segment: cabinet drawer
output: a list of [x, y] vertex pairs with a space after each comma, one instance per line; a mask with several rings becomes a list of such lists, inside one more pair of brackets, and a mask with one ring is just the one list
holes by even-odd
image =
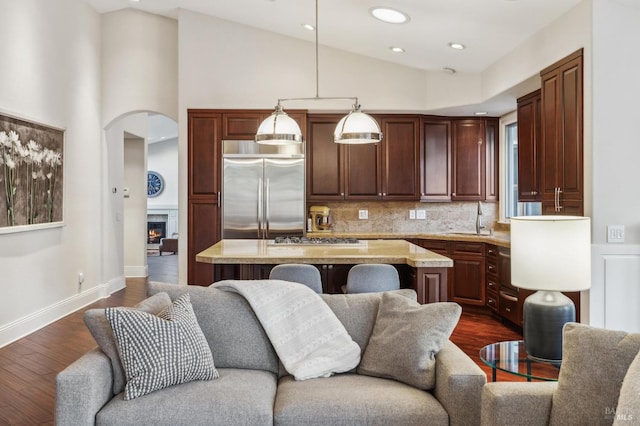
[[498, 275], [498, 269], [497, 264], [494, 263], [490, 261], [487, 261], [487, 274], [494, 276], [496, 279]]
[[486, 306], [496, 312], [500, 311], [499, 310], [499, 302], [496, 293], [492, 292], [487, 292], [487, 297]]
[[491, 259], [497, 259], [499, 250], [498, 250], [497, 246], [496, 246], [488, 244], [484, 247], [486, 248], [485, 254], [488, 260]]
[[507, 293], [503, 291], [500, 291], [499, 296], [499, 312], [503, 317], [516, 324], [520, 324], [520, 317], [518, 305], [518, 297], [514, 295]]
[[448, 254], [448, 242], [443, 240], [431, 240], [421, 239], [417, 245], [428, 250], [432, 251], [445, 256]]
[[484, 253], [484, 243], [464, 242], [455, 242], [453, 246], [453, 250], [454, 254], [460, 253], [471, 254], [476, 254], [482, 256]]
[[497, 295], [499, 291], [499, 286], [496, 280], [490, 277], [488, 277], [487, 280], [487, 290], [495, 292], [496, 294]]

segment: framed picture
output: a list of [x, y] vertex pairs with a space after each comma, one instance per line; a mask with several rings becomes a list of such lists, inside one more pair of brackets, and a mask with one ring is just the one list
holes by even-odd
[[0, 234], [34, 229], [63, 226], [64, 148], [64, 130], [35, 122], [0, 112]]

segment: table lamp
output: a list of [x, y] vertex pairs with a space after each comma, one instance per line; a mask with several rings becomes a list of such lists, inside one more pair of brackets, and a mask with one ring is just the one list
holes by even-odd
[[547, 361], [561, 362], [562, 358], [562, 330], [565, 323], [575, 321], [575, 306], [571, 299], [562, 294], [563, 291], [580, 291], [589, 289], [591, 282], [591, 253], [590, 218], [571, 216], [525, 216], [511, 218], [511, 282], [516, 287], [537, 291], [525, 299], [523, 310], [524, 318], [523, 332], [526, 351], [531, 358]]

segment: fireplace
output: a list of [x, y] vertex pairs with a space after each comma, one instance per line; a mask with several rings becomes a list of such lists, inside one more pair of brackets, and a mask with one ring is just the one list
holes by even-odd
[[147, 230], [148, 240], [148, 244], [156, 244], [160, 242], [160, 239], [166, 237], [166, 222], [148, 222]]

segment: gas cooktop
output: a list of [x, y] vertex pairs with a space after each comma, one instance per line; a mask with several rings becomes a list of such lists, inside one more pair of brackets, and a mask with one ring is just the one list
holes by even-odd
[[301, 237], [292, 237], [285, 236], [281, 237], [277, 237], [273, 240], [273, 244], [278, 245], [346, 245], [351, 246], [360, 245], [361, 243], [358, 239], [354, 238], [325, 237], [317, 237], [313, 238]]

